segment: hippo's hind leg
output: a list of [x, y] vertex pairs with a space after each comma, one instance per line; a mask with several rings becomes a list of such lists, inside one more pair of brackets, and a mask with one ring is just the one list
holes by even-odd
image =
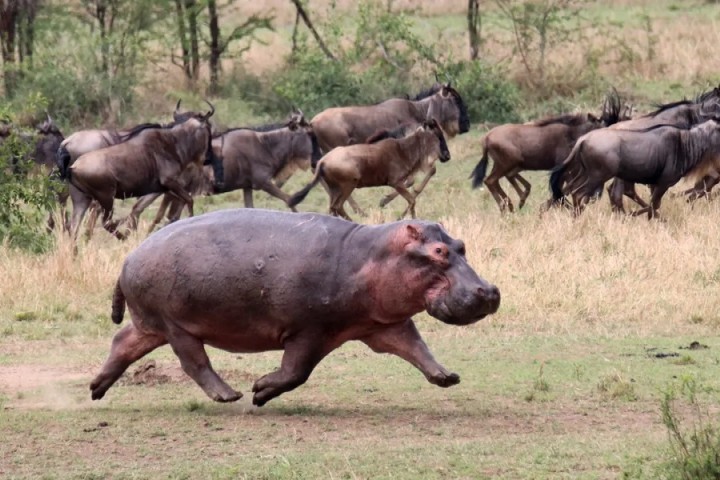
[[254, 383], [252, 390], [254, 392], [253, 405], [262, 406], [270, 400], [305, 383], [315, 367], [327, 354], [335, 348], [321, 336], [308, 335], [286, 341], [280, 369], [263, 376]]
[[140, 330], [131, 322], [118, 332], [113, 338], [111, 351], [100, 372], [90, 384], [91, 396], [93, 400], [101, 399], [107, 391], [125, 371], [131, 364], [155, 349], [167, 343], [166, 337], [156, 332], [146, 332]]
[[411, 318], [402, 323], [389, 325], [359, 340], [368, 345], [374, 352], [394, 354], [410, 363], [422, 372], [430, 383], [443, 387], [449, 387], [460, 383], [460, 377], [455, 373], [450, 372], [437, 362], [421, 337]]
[[202, 341], [185, 332], [174, 328], [168, 335], [168, 339], [171, 346], [181, 363], [182, 368], [203, 390], [212, 400], [219, 402], [232, 402], [241, 398], [242, 394], [237, 392], [221, 379], [213, 369], [204, 347]]

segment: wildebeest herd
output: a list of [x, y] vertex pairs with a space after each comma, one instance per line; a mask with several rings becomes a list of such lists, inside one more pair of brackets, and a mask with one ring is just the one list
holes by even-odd
[[[446, 139], [470, 131], [466, 103], [451, 83], [437, 84], [413, 98], [394, 98], [375, 105], [330, 108], [307, 121], [299, 109], [282, 123], [214, 132], [210, 123], [215, 107], [204, 113], [179, 111], [179, 101], [169, 124], [147, 123], [125, 130], [84, 130], [63, 139], [50, 117], [37, 129], [40, 136], [31, 154], [37, 163], [53, 167], [54, 174], [65, 181], [73, 206], [72, 222], [61, 221], [76, 239], [85, 212], [92, 207], [94, 217], [101, 213], [103, 228], [122, 239], [121, 224], [133, 230], [142, 211], [162, 194], [164, 199], [150, 230], [166, 215], [171, 224], [150, 237], [127, 257], [113, 294], [112, 320], [120, 324], [127, 306], [133, 321], [115, 335], [110, 356], [91, 385], [93, 399], [101, 398], [131, 364], [159, 346], [170, 343], [184, 370], [213, 400], [227, 402], [241, 397], [214, 372], [203, 345], [207, 344], [236, 353], [284, 349], [281, 368], [255, 381], [253, 403], [259, 405], [304, 383], [316, 365], [333, 350], [349, 340], [360, 340], [376, 351], [396, 354], [420, 369], [431, 383], [448, 388], [460, 379], [436, 362], [414, 326], [412, 315], [424, 311], [446, 323], [466, 326], [498, 310], [501, 292], [477, 275], [466, 261], [463, 241], [454, 239], [438, 224], [410, 220], [369, 227], [321, 215], [253, 210], [252, 190], [262, 190], [284, 201], [292, 211], [319, 182], [328, 191], [330, 214], [350, 219], [343, 204], [361, 211], [351, 194], [356, 187], [391, 186], [395, 192], [382, 199], [382, 207], [398, 195], [408, 202], [404, 213], [415, 217], [416, 200], [437, 170], [434, 162], [451, 160]], [[567, 114], [525, 123], [496, 126], [483, 137], [481, 159], [471, 174], [473, 188], [484, 183], [502, 211], [515, 208], [498, 181], [505, 176], [519, 195], [522, 209], [532, 186], [520, 173], [525, 170], [550, 170], [551, 197], [545, 207], [571, 204], [577, 214], [591, 200], [600, 196], [607, 180], [612, 208], [624, 212], [623, 195], [633, 199], [650, 218], [654, 217], [667, 190], [688, 174], [700, 179], [685, 193], [690, 201], [706, 194], [720, 179], [720, 86], [693, 99], [659, 105], [657, 109], [634, 120], [614, 88], [605, 98], [600, 114]], [[175, 223], [185, 206], [193, 216], [193, 196], [243, 189], [245, 209], [216, 212]], [[314, 170], [312, 181], [292, 196], [281, 189], [294, 170]], [[126, 220], [113, 220], [114, 198], [140, 197]], [[636, 182], [651, 186], [649, 205], [635, 191]], [[412, 189], [416, 173], [425, 175], [419, 186]], [[0, 125], [0, 140], [11, 129]], [[495, 163], [486, 179], [489, 159]]]

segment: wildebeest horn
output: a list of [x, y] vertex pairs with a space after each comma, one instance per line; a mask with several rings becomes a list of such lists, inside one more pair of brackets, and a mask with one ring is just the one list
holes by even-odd
[[210, 106], [211, 110], [204, 116], [204, 120], [208, 120], [215, 112], [215, 108], [212, 103], [210, 103], [207, 99], [203, 100]]
[[178, 100], [175, 107], [174, 113], [178, 113], [181, 102], [181, 99], [178, 99]]
[[51, 125], [53, 122], [53, 120], [48, 111], [46, 109], [45, 113], [46, 113], [47, 120]]

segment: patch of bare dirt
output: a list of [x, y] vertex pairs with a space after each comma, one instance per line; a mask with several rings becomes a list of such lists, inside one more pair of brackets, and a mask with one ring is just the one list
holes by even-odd
[[92, 374], [89, 367], [85, 368], [27, 364], [18, 364], [14, 365], [0, 365], [0, 392], [8, 398], [5, 409], [22, 408], [40, 408], [65, 409], [78, 407], [78, 401], [73, 395], [67, 385], [74, 382], [88, 381]]
[[130, 372], [125, 372], [116, 385], [141, 385], [152, 386], [170, 383], [179, 383], [187, 378], [184, 373], [179, 367], [162, 365], [158, 366], [155, 360], [149, 360], [142, 363]]

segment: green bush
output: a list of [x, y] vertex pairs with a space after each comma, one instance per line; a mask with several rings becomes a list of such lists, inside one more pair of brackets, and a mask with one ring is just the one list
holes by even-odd
[[459, 91], [468, 107], [468, 111], [471, 122], [509, 123], [519, 121], [520, 117], [517, 110], [520, 100], [519, 90], [514, 83], [506, 79], [503, 71], [498, 66], [492, 66], [481, 61], [473, 61], [471, 62], [456, 62], [445, 65], [440, 72], [440, 76], [450, 79], [455, 87]]
[[[45, 174], [32, 174], [33, 161], [26, 156], [33, 146], [32, 141], [22, 137], [15, 127], [13, 133], [0, 143], [0, 210], [0, 242], [6, 241], [12, 246], [36, 252], [40, 252], [47, 249], [51, 241], [50, 236], [46, 233], [44, 223], [47, 213], [54, 205], [57, 184]], [[6, 105], [0, 105], [0, 118], [14, 118]]]

